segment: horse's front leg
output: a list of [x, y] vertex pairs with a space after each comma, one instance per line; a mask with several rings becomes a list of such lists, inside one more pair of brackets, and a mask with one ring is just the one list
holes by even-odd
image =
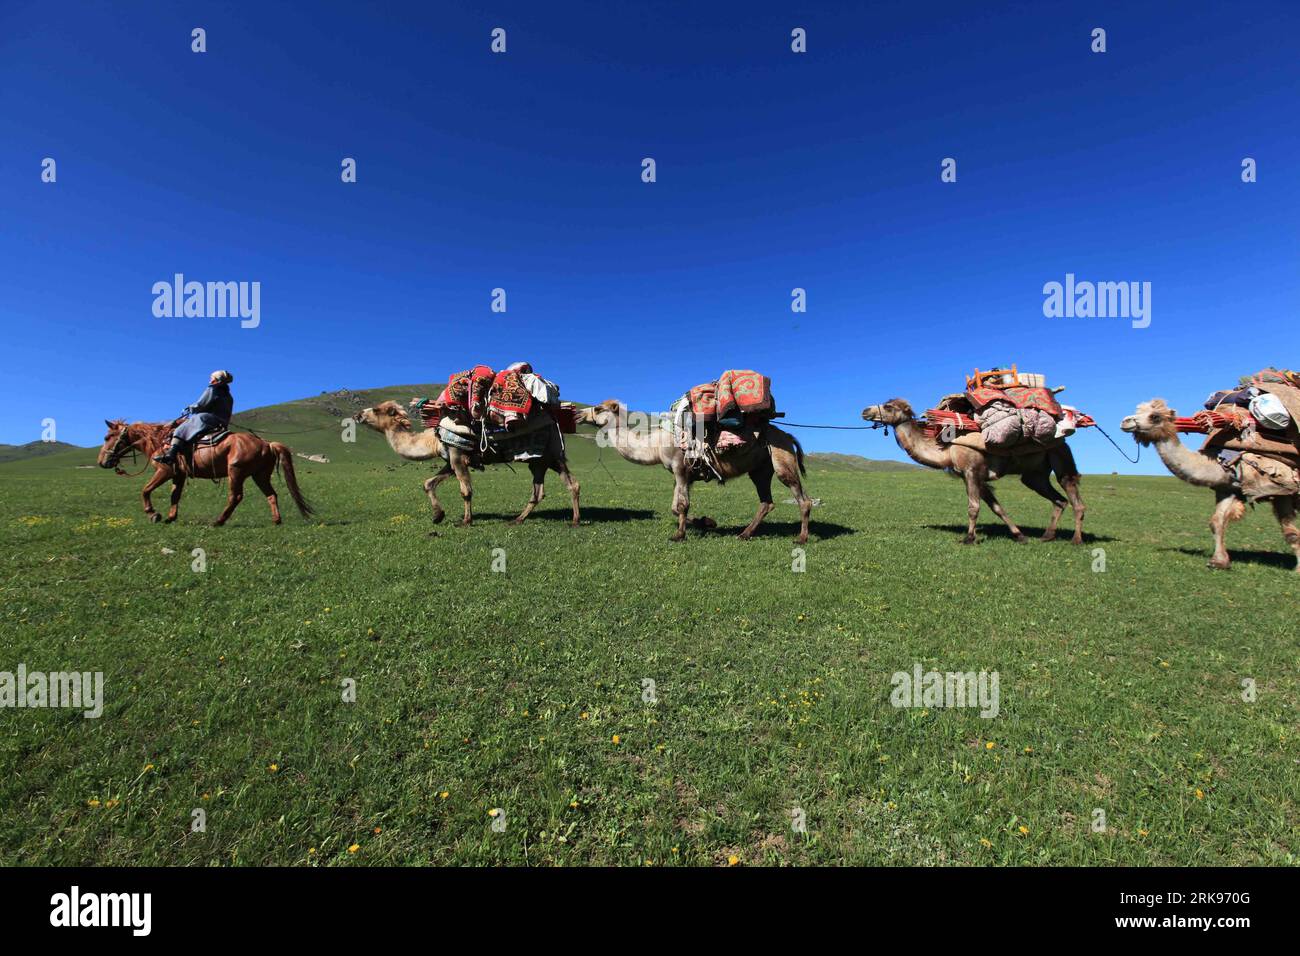
[[170, 507], [167, 515], [165, 519], [165, 523], [171, 523], [175, 521], [178, 515], [178, 508], [185, 484], [186, 480], [186, 475], [178, 472], [173, 477], [173, 487], [170, 497]]
[[161, 516], [153, 508], [151, 500], [151, 492], [166, 480], [169, 470], [164, 466], [159, 466], [143, 488], [141, 494], [145, 514], [151, 522], [157, 522], [161, 520]]

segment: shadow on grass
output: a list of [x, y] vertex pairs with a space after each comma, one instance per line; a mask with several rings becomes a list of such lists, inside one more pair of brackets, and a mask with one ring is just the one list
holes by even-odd
[[[982, 537], [1014, 540], [1010, 532], [1005, 525], [977, 524], [977, 535]], [[924, 529], [949, 532], [961, 538], [966, 535], [967, 525], [949, 524], [926, 524]], [[1056, 540], [1050, 543], [1071, 543], [1074, 527], [1058, 526]], [[1111, 542], [1116, 540], [1110, 536], [1093, 534], [1086, 531], [1082, 534], [1084, 544], [1099, 542]], [[1046, 528], [1021, 525], [1021, 532], [1032, 540], [1040, 537]]]
[[[828, 540], [846, 535], [859, 533], [862, 529], [856, 529], [829, 522], [810, 520], [809, 527], [809, 540], [818, 539]], [[801, 527], [798, 521], [790, 522], [765, 520], [754, 533], [753, 538], [772, 537], [786, 537], [793, 538], [797, 536]], [[736, 536], [748, 525], [745, 523], [732, 526], [719, 526], [715, 529], [709, 530], [690, 529], [706, 535]]]
[[[1267, 565], [1290, 571], [1296, 567], [1296, 558], [1292, 553], [1252, 550], [1242, 550], [1229, 548], [1229, 555], [1232, 562]], [[1160, 548], [1159, 550], [1166, 553], [1178, 553], [1208, 562], [1211, 551], [1187, 547], [1178, 548]]]
[[[650, 510], [603, 507], [582, 505], [579, 510], [581, 523], [622, 522], [655, 518], [655, 512]], [[557, 507], [534, 511], [524, 523], [536, 521], [558, 521], [569, 522], [572, 517], [571, 508], [567, 505], [562, 508]], [[503, 513], [474, 511], [474, 521], [513, 521], [519, 512]], [[453, 517], [450, 508], [448, 514], [448, 522]]]

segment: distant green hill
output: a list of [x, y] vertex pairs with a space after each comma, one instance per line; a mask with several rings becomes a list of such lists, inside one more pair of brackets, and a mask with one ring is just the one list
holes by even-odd
[[[269, 440], [283, 442], [299, 455], [324, 457], [331, 463], [370, 463], [401, 464], [382, 437], [367, 427], [344, 425], [357, 411], [389, 399], [406, 405], [413, 397], [435, 397], [443, 387], [442, 383], [404, 384], [357, 390], [344, 388], [286, 402], [236, 412], [232, 423], [256, 433]], [[40, 463], [42, 469], [83, 466], [94, 462], [93, 450], [61, 443], [33, 443], [22, 446], [0, 445], [0, 463], [24, 461], [40, 456], [58, 455]], [[910, 470], [916, 467], [907, 463], [871, 460], [859, 456], [830, 453], [808, 454], [808, 467], [837, 470], [880, 471]], [[578, 439], [570, 442], [569, 457], [577, 465], [598, 460], [606, 467], [633, 467], [611, 449], [597, 449], [591, 438], [595, 429], [583, 428]], [[355, 441], [344, 441], [345, 434], [354, 435]]]
[[30, 459], [72, 450], [79, 450], [79, 447], [65, 442], [56, 441], [52, 442], [35, 441], [22, 445], [0, 444], [0, 463]]
[[917, 471], [923, 467], [910, 462], [871, 459], [856, 455], [828, 452], [815, 452], [806, 455], [808, 466], [815, 464], [825, 466], [835, 469], [882, 472]]

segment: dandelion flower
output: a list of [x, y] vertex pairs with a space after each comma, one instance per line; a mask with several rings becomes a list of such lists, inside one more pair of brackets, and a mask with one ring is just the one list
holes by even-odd
[[986, 838], [980, 838], [979, 842], [983, 847], [988, 848], [992, 848], [992, 842]]
[[355, 843], [348, 847], [347, 853], [354, 854], [359, 851], [360, 845]]
[[620, 744], [620, 736], [616, 734], [612, 736], [612, 744], [616, 745]]
[[740, 862], [739, 857], [735, 855], [731, 855], [728, 859], [728, 866], [736, 866]]

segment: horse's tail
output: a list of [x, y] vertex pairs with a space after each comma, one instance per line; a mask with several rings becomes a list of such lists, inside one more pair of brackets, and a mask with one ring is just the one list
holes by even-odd
[[298, 486], [292, 458], [292, 453], [289, 447], [279, 442], [269, 442], [270, 447], [277, 457], [279, 466], [283, 472], [288, 489], [295, 504], [304, 518], [309, 518], [315, 513], [313, 508], [306, 500]]

